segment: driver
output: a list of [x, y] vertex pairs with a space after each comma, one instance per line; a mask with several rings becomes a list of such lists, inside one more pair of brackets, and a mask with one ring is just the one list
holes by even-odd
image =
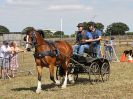
[[78, 29], [78, 30], [76, 34], [76, 43], [73, 47], [73, 51], [75, 55], [76, 54], [83, 55], [84, 51], [85, 48], [89, 48], [90, 45], [93, 40], [92, 39], [92, 34], [89, 32], [85, 30], [84, 31], [83, 23], [80, 23], [77, 25]]

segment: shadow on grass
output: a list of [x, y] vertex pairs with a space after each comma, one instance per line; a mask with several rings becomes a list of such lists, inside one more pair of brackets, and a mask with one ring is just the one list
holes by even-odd
[[77, 84], [90, 84], [90, 80], [87, 78], [78, 78], [76, 82], [74, 83]]
[[[88, 79], [90, 78], [79, 78], [74, 82], [76, 83], [72, 84], [73, 85], [81, 85], [79, 84], [85, 85], [89, 85], [87, 84], [92, 85], [98, 84], [103, 82], [100, 80], [96, 81], [98, 82], [93, 83]], [[71, 83], [70, 85], [71, 87]]]
[[[35, 92], [37, 87], [36, 85], [36, 87], [32, 87], [28, 88], [23, 87], [11, 89], [13, 91], [31, 91]], [[56, 85], [54, 83], [50, 83], [52, 84], [42, 85], [42, 90], [48, 91], [50, 89], [54, 88]]]
[[[83, 84], [84, 85], [88, 84], [93, 85], [89, 82], [91, 81], [87, 78], [78, 78], [75, 82], [74, 84], [69, 84], [68, 86], [78, 85]], [[36, 85], [36, 87], [32, 87], [28, 88], [23, 87], [21, 88], [22, 87], [18, 88], [10, 89], [13, 91], [31, 91], [35, 92], [37, 87]], [[42, 90], [49, 91], [47, 90], [53, 89], [50, 91], [55, 91], [57, 90], [53, 88], [57, 86], [57, 85], [56, 85], [53, 83], [50, 84], [42, 85]], [[100, 83], [101, 83], [101, 81], [97, 82]], [[62, 86], [58, 86], [60, 88]], [[69, 83], [69, 82], [68, 81], [68, 83]]]

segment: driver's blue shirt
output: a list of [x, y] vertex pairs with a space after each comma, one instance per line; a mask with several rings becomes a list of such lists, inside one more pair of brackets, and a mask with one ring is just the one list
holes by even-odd
[[[93, 40], [94, 39], [100, 38], [98, 37], [103, 35], [102, 34], [101, 31], [96, 29], [94, 32], [91, 32]], [[95, 46], [96, 45], [100, 45], [100, 40], [98, 41], [93, 42]]]
[[92, 39], [93, 38], [91, 33], [89, 32], [86, 33], [86, 38], [88, 39]]
[[84, 30], [85, 34], [84, 35], [80, 32], [77, 33], [77, 38], [75, 39], [79, 42], [83, 39], [92, 39], [93, 38], [91, 32], [85, 31]]

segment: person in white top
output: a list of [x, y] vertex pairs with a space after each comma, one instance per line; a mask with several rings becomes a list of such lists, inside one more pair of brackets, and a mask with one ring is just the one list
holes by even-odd
[[3, 45], [1, 45], [0, 50], [0, 59], [1, 73], [1, 77], [4, 79], [10, 76], [8, 74], [9, 67], [9, 63], [11, 51], [11, 49], [9, 45], [8, 41], [3, 41]]

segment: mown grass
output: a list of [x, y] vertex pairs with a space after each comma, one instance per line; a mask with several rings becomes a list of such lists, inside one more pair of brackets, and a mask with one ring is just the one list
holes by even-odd
[[[70, 84], [68, 85], [66, 89], [62, 90], [60, 87], [56, 86], [50, 81], [49, 76], [49, 72], [47, 68], [44, 68], [42, 83], [42, 92], [41, 94], [37, 94], [35, 93], [37, 82], [37, 77], [36, 70], [32, 53], [25, 53], [19, 55], [20, 57], [20, 66], [19, 71], [17, 75], [17, 77], [11, 79], [3, 80], [0, 79], [0, 99], [132, 99], [133, 97], [133, 76], [132, 78], [133, 72], [133, 63], [126, 63], [128, 62], [123, 63], [119, 62], [115, 62], [111, 63], [111, 71], [110, 80], [106, 82], [93, 85], [90, 84], [88, 79], [88, 75], [79, 75], [79, 79], [77, 81], [74, 85]], [[117, 47], [117, 53], [119, 56], [119, 57], [126, 47], [125, 46], [123, 47]], [[28, 71], [31, 70], [33, 73], [33, 75], [28, 75]]]

